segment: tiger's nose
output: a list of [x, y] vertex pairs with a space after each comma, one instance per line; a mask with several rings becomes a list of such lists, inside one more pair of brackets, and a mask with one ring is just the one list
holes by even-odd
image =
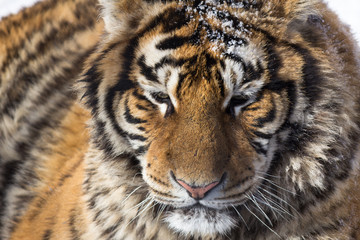
[[209, 184], [205, 186], [190, 186], [189, 184], [182, 180], [174, 178], [184, 189], [186, 189], [191, 197], [197, 200], [203, 199], [204, 198], [206, 193], [207, 193], [214, 188], [220, 183], [220, 181], [216, 181]]

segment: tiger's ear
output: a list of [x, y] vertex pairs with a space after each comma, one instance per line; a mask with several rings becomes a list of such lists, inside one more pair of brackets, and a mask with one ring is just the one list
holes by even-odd
[[151, 9], [154, 4], [148, 3], [151, 1], [139, 0], [98, 0], [102, 6], [101, 16], [104, 20], [105, 24], [105, 29], [108, 33], [112, 34], [121, 33], [129, 33], [136, 30], [142, 20], [147, 18], [152, 13]]
[[285, 2], [284, 6], [285, 18], [287, 19], [287, 23], [286, 34], [295, 34], [300, 31], [301, 32], [307, 29], [307, 31], [317, 31], [321, 30], [322, 16], [321, 9], [324, 9], [326, 7], [318, 0], [305, 0], [307, 1], [299, 0], [280, 0]]
[[320, 1], [316, 0], [305, 0], [307, 1], [301, 0], [280, 0], [284, 2], [283, 4], [286, 17], [287, 17], [291, 20], [296, 19], [306, 20], [309, 15], [316, 15], [317, 13], [316, 7]]
[[302, 19], [306, 19], [309, 14], [315, 14], [316, 10], [314, 8], [319, 2], [319, 0], [259, 0], [251, 0], [258, 3], [256, 4], [263, 5], [261, 10], [263, 15], [267, 16], [271, 16], [279, 18], [284, 18], [284, 20]]

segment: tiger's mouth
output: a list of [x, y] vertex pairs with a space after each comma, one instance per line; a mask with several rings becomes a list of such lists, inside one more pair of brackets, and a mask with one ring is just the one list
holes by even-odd
[[245, 203], [245, 209], [250, 196], [255, 192], [261, 182], [257, 182], [232, 198], [223, 197], [219, 196], [215, 197], [210, 194], [203, 199], [197, 199], [186, 198], [192, 200], [187, 204], [179, 206], [168, 204], [163, 216], [166, 223], [167, 222], [169, 227], [176, 232], [190, 236], [208, 236], [212, 238], [216, 236], [222, 236], [228, 234], [233, 229], [238, 226], [240, 222], [244, 221], [243, 217], [240, 213]]

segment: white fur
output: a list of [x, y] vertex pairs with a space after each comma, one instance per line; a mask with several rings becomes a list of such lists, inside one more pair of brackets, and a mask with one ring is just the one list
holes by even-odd
[[180, 209], [174, 210], [176, 211], [169, 212], [165, 218], [165, 220], [169, 225], [169, 227], [175, 231], [187, 236], [192, 235], [200, 235], [202, 236], [218, 234], [225, 234], [231, 230], [236, 224], [236, 220], [227, 213], [213, 210], [211, 214], [206, 213], [210, 210], [206, 210], [199, 208], [196, 208], [189, 210], [189, 213], [184, 214], [184, 210]]
[[122, 24], [121, 23], [117, 18], [116, 15], [116, 10], [114, 6], [115, 0], [99, 0], [100, 3], [103, 7], [102, 12], [102, 16], [104, 20], [105, 24], [105, 30], [110, 33], [113, 32], [117, 32]]

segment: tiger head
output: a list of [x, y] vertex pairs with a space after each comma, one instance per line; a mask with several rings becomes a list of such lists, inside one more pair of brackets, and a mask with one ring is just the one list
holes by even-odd
[[[322, 128], [312, 131], [315, 125], [328, 118], [334, 135], [339, 136], [335, 114], [322, 111], [321, 121], [315, 112], [321, 94], [328, 96], [321, 104], [335, 105], [340, 96], [332, 90], [319, 87], [326, 80], [320, 75], [327, 70], [321, 68], [325, 60], [314, 57], [315, 53], [310, 52], [308, 40], [300, 32], [305, 26], [319, 32], [321, 20], [309, 7], [312, 1], [284, 0], [258, 1], [183, 1], [101, 0], [105, 29], [103, 39], [90, 60], [81, 82], [85, 83], [84, 97], [93, 115], [93, 144], [110, 159], [125, 155], [139, 167], [137, 178], [141, 178], [151, 198], [165, 210], [160, 214], [175, 232], [187, 235], [207, 235], [224, 234], [255, 217], [266, 225], [268, 218], [274, 218], [274, 210], [268, 207], [271, 202], [290, 219], [297, 204], [290, 207], [279, 200], [280, 192], [288, 199], [297, 198], [290, 192], [313, 188], [328, 191], [321, 161], [311, 161], [316, 154], [318, 158], [327, 158], [327, 150], [335, 136], [321, 135]], [[315, 148], [304, 132], [322, 140]], [[304, 162], [296, 162], [298, 154], [303, 158]], [[347, 172], [345, 166], [338, 172]]]

